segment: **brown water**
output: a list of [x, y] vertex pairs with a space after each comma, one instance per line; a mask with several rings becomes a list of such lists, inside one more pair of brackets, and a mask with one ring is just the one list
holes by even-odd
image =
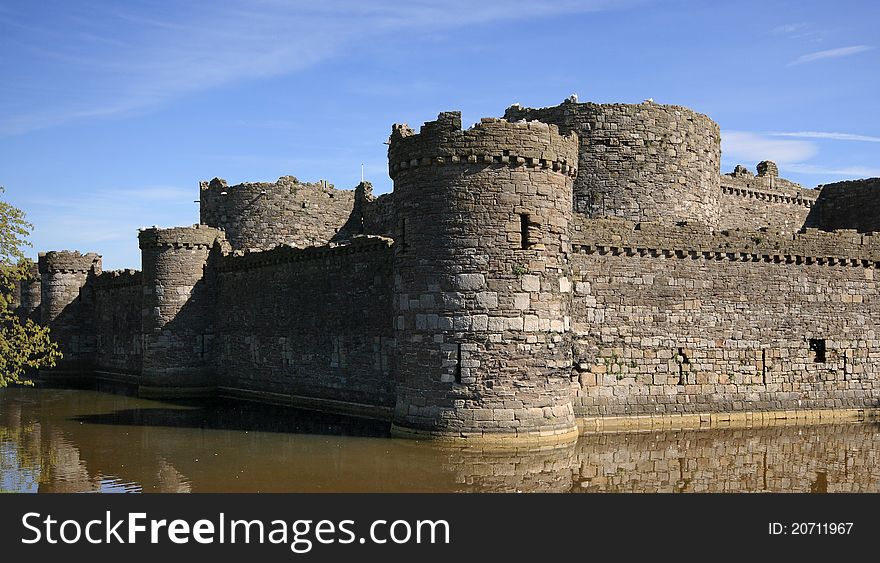
[[168, 403], [97, 391], [13, 388], [0, 390], [0, 491], [44, 492], [263, 491], [431, 491], [675, 492], [728, 491], [878, 492], [880, 484], [880, 425], [860, 424], [588, 435], [568, 447], [534, 450], [489, 451], [470, 448], [441, 448], [426, 443], [389, 438], [387, 423], [326, 415], [280, 407], [225, 401], [196, 404]]

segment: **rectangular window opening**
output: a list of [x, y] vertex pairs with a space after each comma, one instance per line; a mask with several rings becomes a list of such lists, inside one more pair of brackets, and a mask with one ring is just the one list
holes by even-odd
[[461, 385], [462, 381], [462, 346], [460, 342], [457, 345], [457, 362], [455, 370], [455, 382]]
[[762, 384], [767, 385], [767, 380], [766, 357], [766, 350], [762, 348], [761, 353], [762, 377]]
[[677, 351], [678, 353], [676, 359], [678, 365], [679, 371], [679, 378], [678, 385], [685, 385], [687, 382], [684, 366], [690, 364], [689, 359], [685, 352], [683, 348], [679, 347]]
[[814, 358], [814, 363], [826, 363], [826, 339], [811, 338], [809, 341], [809, 349], [815, 353]]
[[406, 238], [406, 219], [401, 217], [400, 222], [400, 251], [405, 252], [407, 247]]
[[529, 215], [525, 213], [520, 213], [520, 223], [521, 245], [521, 249], [528, 249], [531, 245], [529, 233], [529, 226], [530, 220]]

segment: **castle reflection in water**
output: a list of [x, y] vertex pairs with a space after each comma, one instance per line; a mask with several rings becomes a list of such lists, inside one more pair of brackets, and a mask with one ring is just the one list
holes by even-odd
[[122, 491], [165, 492], [254, 491], [671, 492], [877, 492], [880, 488], [880, 425], [872, 423], [583, 435], [576, 444], [558, 448], [490, 450], [469, 448], [447, 448], [389, 437], [386, 423], [242, 403], [224, 402], [198, 406], [166, 403], [95, 391], [43, 389], [0, 389], [0, 490], [41, 492]]

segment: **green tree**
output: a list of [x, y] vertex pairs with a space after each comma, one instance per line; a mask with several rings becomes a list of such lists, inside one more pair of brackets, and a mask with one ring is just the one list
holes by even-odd
[[[0, 388], [13, 384], [29, 385], [33, 383], [27, 378], [28, 370], [52, 367], [62, 357], [57, 344], [51, 340], [48, 328], [40, 326], [29, 319], [20, 319], [13, 310], [14, 292], [16, 284], [32, 275], [32, 263], [24, 256], [23, 248], [30, 245], [27, 239], [32, 228], [23, 211], [0, 199]], [[4, 188], [0, 187], [0, 194], [4, 193]]]

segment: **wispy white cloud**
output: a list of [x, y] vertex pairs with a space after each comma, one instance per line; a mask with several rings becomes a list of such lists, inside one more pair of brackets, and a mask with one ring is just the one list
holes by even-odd
[[811, 26], [806, 22], [795, 22], [780, 25], [773, 28], [771, 31], [774, 35], [789, 35], [802, 32], [809, 28]]
[[[334, 57], [371, 38], [398, 32], [428, 32], [486, 23], [615, 9], [645, 0], [618, 2], [610, 0], [486, 0], [479, 2], [456, 0], [441, 3], [343, 0], [329, 0], [311, 5], [277, 0], [232, 0], [223, 3], [195, 6], [183, 3], [171, 19], [155, 6], [122, 4], [114, 14], [89, 14], [86, 7], [78, 5], [67, 18], [83, 22], [69, 30], [61, 26], [43, 28], [38, 24], [13, 20], [10, 24], [32, 28], [15, 47], [42, 65], [47, 65], [70, 86], [65, 96], [51, 97], [49, 102], [0, 117], [0, 134], [13, 134], [87, 118], [126, 114], [141, 111], [184, 95], [237, 82], [294, 73]], [[95, 84], [109, 86], [102, 95], [94, 95]], [[46, 87], [54, 82], [52, 74], [46, 75]], [[15, 92], [16, 81], [10, 81], [11, 91]]]
[[828, 175], [835, 176], [842, 180], [845, 179], [855, 179], [873, 177], [880, 177], [880, 168], [875, 167], [853, 166], [828, 166], [800, 163], [787, 164], [787, 170], [798, 173], [816, 175]]
[[808, 22], [791, 22], [785, 24], [779, 25], [771, 29], [771, 35], [784, 37], [788, 39], [799, 40], [807, 40], [815, 42], [823, 41], [828, 32], [826, 29], [818, 28], [813, 24]]
[[809, 138], [850, 141], [871, 142], [880, 143], [880, 137], [848, 133], [832, 132], [801, 131], [799, 132], [772, 132], [767, 134], [776, 137]]
[[741, 131], [722, 131], [722, 152], [725, 158], [745, 162], [757, 162], [763, 160], [772, 160], [780, 164], [784, 164], [804, 161], [816, 155], [818, 151], [817, 147], [809, 141], [793, 140], [788, 140], [773, 138], [757, 133]]
[[871, 50], [874, 47], [867, 45], [855, 45], [853, 46], [843, 47], [819, 51], [800, 56], [789, 63], [788, 66], [793, 66], [813, 62], [850, 56]]
[[819, 157], [819, 147], [813, 142], [797, 139], [784, 139], [778, 137], [795, 137], [852, 141], [880, 142], [880, 138], [846, 133], [806, 132], [788, 132], [762, 133], [742, 131], [722, 131], [722, 156], [728, 164], [736, 163], [752, 165], [762, 160], [772, 160], [778, 164], [783, 175], [787, 173], [832, 177], [836, 179], [850, 179], [870, 177], [880, 177], [880, 168], [860, 165], [824, 164]]

